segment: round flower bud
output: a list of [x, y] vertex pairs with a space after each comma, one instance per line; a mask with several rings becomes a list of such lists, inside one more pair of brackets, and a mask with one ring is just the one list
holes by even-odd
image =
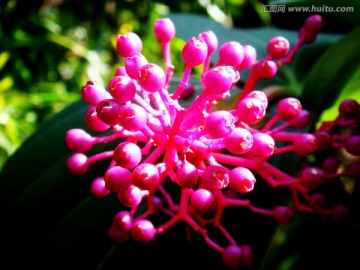
[[130, 103], [131, 104], [126, 104], [122, 106], [119, 112], [119, 116], [121, 125], [126, 129], [130, 131], [137, 131], [142, 130], [145, 126], [147, 122], [147, 112], [140, 106], [136, 104]]
[[355, 119], [360, 119], [360, 104], [356, 101], [352, 99], [347, 99], [343, 101], [342, 101], [339, 106], [339, 113], [340, 117], [341, 117], [348, 120], [348, 119], [352, 119], [357, 120]]
[[85, 125], [90, 129], [96, 132], [103, 132], [109, 129], [111, 127], [107, 124], [106, 124], [101, 120], [99, 118], [96, 111], [96, 107], [90, 107], [84, 114], [85, 121]]
[[140, 162], [142, 158], [142, 155], [140, 147], [136, 144], [131, 142], [121, 142], [115, 149], [113, 154], [113, 158], [117, 165], [118, 165], [124, 168], [130, 169], [136, 167]]
[[331, 136], [327, 131], [323, 131], [319, 130], [317, 131], [316, 131], [312, 134], [316, 137], [317, 143], [317, 149], [321, 151], [324, 151], [330, 148], [331, 146], [331, 140], [332, 142]]
[[332, 211], [331, 215], [333, 219], [339, 219], [343, 217], [345, 215], [349, 213], [349, 208], [343, 205], [336, 205], [331, 209]]
[[261, 91], [257, 90], [254, 90], [247, 94], [245, 98], [252, 98], [256, 99], [260, 101], [264, 109], [266, 109], [268, 106], [268, 99], [265, 93]]
[[105, 88], [101, 85], [98, 83], [94, 81], [87, 81], [86, 85], [81, 88], [81, 96], [85, 103], [91, 106], [95, 106], [101, 101], [107, 97], [107, 92]]
[[130, 186], [132, 182], [132, 177], [131, 172], [127, 169], [119, 166], [115, 166], [109, 169], [108, 169], [104, 175], [104, 177], [106, 188], [112, 192], [123, 192], [127, 190]]
[[328, 201], [326, 197], [322, 194], [318, 193], [314, 193], [310, 195], [309, 201], [309, 205], [314, 211], [319, 212], [320, 212], [326, 209], [328, 205]]
[[127, 74], [125, 66], [120, 66], [116, 68], [114, 75], [115, 77], [118, 76], [123, 76], [128, 77], [128, 74]]
[[98, 103], [96, 107], [96, 111], [98, 118], [106, 124], [110, 126], [114, 126], [120, 123], [119, 112], [121, 107], [119, 103], [114, 99], [105, 99]]
[[191, 196], [191, 201], [190, 199], [191, 206], [192, 206], [197, 210], [203, 213], [210, 213], [216, 209], [216, 201], [214, 196], [209, 190], [201, 188], [198, 188]]
[[322, 16], [318, 14], [315, 14], [310, 16], [305, 20], [304, 27], [308, 32], [313, 32], [317, 33], [320, 32], [323, 26], [323, 21]]
[[311, 154], [312, 154], [319, 149], [319, 144], [318, 140], [316, 136], [312, 134], [302, 134], [298, 136], [298, 137], [294, 142], [294, 148], [295, 152], [301, 156], [307, 156]]
[[159, 42], [165, 43], [170, 41], [175, 35], [176, 31], [175, 27], [172, 21], [168, 18], [160, 18], [162, 19], [157, 19], [154, 24], [154, 34], [156, 38]]
[[266, 113], [266, 109], [261, 101], [255, 98], [252, 98], [246, 97], [239, 102], [236, 108], [236, 113], [239, 118], [239, 120], [245, 123], [250, 125], [255, 124], [262, 120], [264, 117]]
[[232, 269], [237, 269], [242, 266], [240, 265], [250, 266], [253, 262], [253, 253], [251, 248], [247, 245], [240, 246], [233, 244], [224, 248], [223, 252], [222, 253], [222, 260], [226, 266]]
[[254, 261], [253, 252], [251, 247], [247, 245], [243, 245], [241, 246], [243, 255], [242, 255], [241, 259], [241, 263], [246, 266], [250, 266], [253, 262]]
[[113, 224], [118, 230], [126, 232], [126, 231], [129, 232], [133, 226], [134, 219], [130, 211], [124, 210], [119, 210], [121, 211], [117, 212], [113, 219]]
[[125, 67], [127, 76], [135, 80], [138, 80], [139, 78], [139, 72], [141, 67], [142, 67], [149, 63], [148, 62], [144, 55], [143, 55], [139, 52], [136, 51], [131, 53], [125, 59]]
[[192, 164], [186, 160], [185, 160], [176, 171], [176, 174], [179, 185], [183, 188], [191, 188], [195, 187], [198, 181], [198, 171], [196, 167]]
[[116, 76], [111, 79], [109, 85], [109, 92], [114, 99], [119, 102], [124, 103], [130, 101], [135, 97], [136, 91], [136, 87], [135, 82], [128, 77], [124, 76]]
[[133, 185], [131, 185], [126, 191], [117, 193], [117, 197], [120, 203], [125, 206], [131, 208], [135, 207], [139, 205], [142, 199], [142, 191], [137, 187]]
[[165, 86], [166, 78], [165, 72], [164, 72], [162, 68], [155, 64], [150, 63], [141, 67], [139, 71], [139, 75], [138, 82], [146, 91], [151, 92], [155, 92], [160, 90], [161, 88]]
[[246, 129], [238, 127], [235, 127], [224, 139], [224, 141], [226, 149], [231, 153], [236, 154], [243, 154], [249, 151], [251, 148], [253, 144], [253, 137], [251, 133]]
[[75, 152], [83, 153], [89, 151], [92, 147], [94, 140], [92, 136], [82, 129], [76, 128], [67, 131], [65, 137], [65, 142], [69, 149]]
[[358, 156], [360, 155], [360, 135], [351, 135], [353, 136], [349, 136], [345, 143], [345, 145], [344, 147], [347, 152], [353, 155]]
[[200, 184], [201, 188], [204, 188], [210, 190], [221, 190], [225, 188], [226, 188], [229, 183], [229, 169], [223, 166], [219, 165], [210, 165], [205, 168], [202, 175]]
[[341, 164], [341, 163], [338, 157], [334, 155], [331, 155], [327, 157], [322, 161], [321, 166], [322, 171], [326, 174], [329, 173], [336, 173], [336, 172], [339, 168]]
[[306, 126], [310, 124], [311, 120], [311, 116], [309, 111], [302, 109], [301, 110], [298, 116], [292, 119], [290, 122], [291, 127], [295, 128], [296, 129], [302, 129], [306, 127]]
[[232, 66], [236, 66], [240, 65], [244, 58], [244, 53], [243, 48], [241, 44], [235, 41], [228, 41], [223, 44], [219, 49], [219, 56], [220, 62], [224, 65]]
[[274, 153], [275, 147], [275, 142], [273, 138], [269, 135], [265, 133], [259, 132], [258, 133], [252, 134], [253, 142], [253, 144], [251, 148], [246, 154], [250, 156], [259, 158], [263, 159], [267, 159], [268, 158]]
[[206, 91], [207, 91], [213, 95], [222, 94], [227, 92], [230, 91], [233, 86], [240, 78], [240, 76], [238, 72], [234, 70], [231, 66], [218, 66], [208, 71], [205, 77], [205, 81]]
[[236, 167], [230, 171], [230, 175], [229, 184], [231, 188], [232, 189], [237, 192], [247, 193], [253, 190], [256, 181], [255, 177], [252, 172], [248, 169], [243, 167]]
[[75, 153], [66, 160], [66, 165], [67, 169], [71, 174], [76, 175], [80, 175], [85, 173], [88, 169], [87, 156], [82, 153]]
[[190, 83], [189, 82], [181, 93], [180, 96], [181, 99], [186, 100], [190, 99], [194, 94], [195, 92], [195, 88], [193, 84]]
[[296, 98], [290, 97], [280, 100], [277, 106], [277, 112], [281, 119], [288, 121], [292, 120], [299, 116], [300, 112], [301, 112], [302, 108], [301, 102]]
[[348, 165], [344, 172], [344, 173], [346, 176], [354, 178], [359, 176], [360, 174], [360, 161], [356, 162], [354, 162]]
[[113, 225], [109, 228], [108, 233], [109, 239], [116, 244], [121, 244], [127, 241], [130, 237], [130, 231], [124, 231], [120, 230], [115, 226]]
[[105, 183], [105, 181], [103, 177], [96, 177], [91, 183], [89, 190], [90, 195], [95, 198], [97, 199], [101, 199], [105, 197], [110, 194], [110, 191], [106, 188]]
[[153, 164], [149, 163], [142, 163], [135, 167], [132, 173], [132, 184], [138, 187], [142, 190], [150, 190], [150, 191], [156, 188], [159, 182], [160, 178], [159, 172], [157, 168]]
[[136, 33], [130, 32], [126, 34], [118, 35], [117, 40], [116, 49], [120, 56], [124, 57], [128, 57], [131, 53], [135, 51], [140, 52], [142, 51], [142, 42], [140, 38]]
[[204, 40], [200, 39], [202, 38], [197, 39], [194, 37], [188, 40], [188, 41], [183, 48], [182, 53], [182, 58], [186, 65], [192, 66], [197, 66], [201, 64], [205, 61], [206, 58], [208, 53], [208, 49], [206, 44]]
[[273, 216], [276, 221], [280, 224], [289, 224], [293, 222], [295, 218], [295, 211], [289, 206], [276, 206], [274, 209]]
[[267, 51], [270, 56], [276, 59], [279, 59], [284, 57], [288, 54], [290, 47], [289, 41], [285, 38], [280, 36], [276, 37], [275, 37], [270, 40], [267, 45]]
[[253, 46], [249, 45], [243, 45], [242, 48], [243, 46], [244, 57], [241, 63], [237, 66], [237, 70], [241, 70], [246, 69], [251, 67], [255, 64], [257, 56], [256, 50]]
[[218, 47], [218, 40], [215, 34], [210, 29], [209, 31], [203, 32], [199, 34], [199, 39], [203, 39], [206, 44], [208, 49], [208, 55], [210, 55], [214, 52], [215, 52]]
[[145, 243], [151, 241], [154, 237], [156, 233], [156, 229], [151, 221], [145, 219], [141, 219], [134, 222], [133, 226], [131, 230], [131, 235], [133, 239], [139, 242]]
[[320, 168], [314, 167], [308, 167], [304, 169], [303, 169], [300, 174], [299, 179], [302, 185], [310, 189], [313, 189], [323, 184], [324, 182], [324, 177], [325, 177], [324, 173]]
[[220, 110], [218, 111], [214, 111], [210, 113], [206, 120], [206, 125], [205, 123], [204, 131], [208, 133], [211, 137], [216, 138], [222, 138], [229, 134], [235, 127], [235, 117], [229, 112], [224, 110]]
[[275, 76], [277, 72], [277, 66], [275, 62], [271, 60], [260, 60], [257, 65], [256, 68], [258, 74], [260, 78], [265, 79], [269, 79]]
[[222, 260], [226, 266], [230, 268], [231, 269], [237, 269], [240, 267], [241, 263], [241, 259], [243, 255], [243, 251], [241, 247], [237, 245], [230, 245], [226, 247], [225, 247], [222, 253]]

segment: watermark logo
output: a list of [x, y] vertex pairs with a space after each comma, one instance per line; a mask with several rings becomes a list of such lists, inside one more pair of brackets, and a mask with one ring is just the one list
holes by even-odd
[[271, 5], [263, 5], [262, 8], [262, 12], [278, 13], [293, 12], [306, 12], [327, 13], [349, 13], [354, 12], [355, 7], [349, 6], [345, 6], [337, 7], [324, 5], [320, 6], [314, 6], [316, 5], [308, 6], [297, 6], [277, 5], [273, 5], [269, 4]]

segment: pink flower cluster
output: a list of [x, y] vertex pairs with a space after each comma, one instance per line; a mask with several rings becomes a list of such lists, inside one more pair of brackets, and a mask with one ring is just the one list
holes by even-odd
[[[106, 87], [90, 80], [81, 90], [82, 99], [89, 107], [85, 114], [85, 124], [94, 133], [111, 132], [104, 136], [93, 136], [83, 129], [75, 128], [67, 131], [65, 139], [67, 146], [75, 153], [66, 160], [67, 169], [71, 174], [78, 175], [86, 173], [91, 164], [103, 159], [109, 159], [109, 165], [104, 174], [94, 179], [90, 187], [90, 193], [99, 200], [114, 192], [122, 206], [115, 216], [108, 232], [111, 239], [116, 243], [122, 243], [131, 238], [140, 242], [149, 242], [158, 234], [164, 233], [175, 224], [181, 221], [202, 235], [206, 243], [219, 252], [225, 265], [234, 269], [241, 265], [250, 265], [254, 259], [252, 249], [248, 244], [236, 241], [221, 222], [227, 207], [245, 207], [254, 212], [272, 217], [279, 224], [288, 224], [294, 221], [297, 212], [308, 212], [337, 218], [347, 211], [346, 207], [335, 203], [329, 204], [325, 195], [317, 191], [318, 187], [333, 179], [359, 176], [360, 166], [359, 161], [343, 164], [336, 155], [328, 155], [318, 167], [310, 163], [301, 167], [297, 175], [290, 175], [270, 163], [270, 157], [292, 151], [305, 158], [321, 151], [342, 148], [350, 155], [360, 156], [360, 136], [356, 134], [340, 134], [339, 129], [356, 125], [360, 118], [360, 106], [355, 100], [344, 100], [339, 109], [339, 116], [333, 121], [324, 123], [317, 131], [307, 133], [302, 130], [311, 123], [310, 114], [296, 97], [282, 98], [277, 104], [275, 115], [268, 119], [268, 97], [256, 87], [258, 80], [272, 78], [282, 65], [291, 63], [294, 54], [301, 46], [314, 41], [323, 24], [321, 16], [313, 15], [307, 19], [299, 33], [299, 40], [291, 48], [287, 39], [281, 36], [275, 37], [267, 43], [267, 56], [263, 59], [257, 59], [256, 48], [233, 41], [226, 42], [218, 48], [218, 40], [212, 31], [204, 32], [186, 42], [181, 55], [185, 68], [181, 82], [171, 91], [169, 86], [174, 70], [170, 55], [170, 43], [176, 33], [174, 23], [168, 18], [155, 20], [154, 35], [162, 47], [164, 58], [164, 68], [148, 61], [142, 53], [142, 42], [139, 36], [133, 32], [117, 36], [117, 50], [124, 62]], [[278, 205], [270, 210], [255, 206], [245, 195], [255, 189], [257, 181], [264, 181], [273, 188], [288, 186], [292, 201], [287, 205]], [[241, 70], [250, 69], [250, 73], [234, 107], [226, 109], [217, 109], [216, 104], [230, 97], [230, 92], [239, 81]], [[203, 65], [201, 77], [202, 91], [186, 109], [181, 106], [182, 100], [191, 98], [195, 91], [189, 81], [193, 67]], [[118, 142], [116, 148], [90, 156], [86, 154], [94, 145], [111, 141]], [[209, 236], [208, 228], [210, 224], [227, 239], [228, 245], [222, 246]], [[164, 224], [155, 227], [151, 219], [152, 215], [161, 212], [169, 217]], [[179, 190], [180, 198], [176, 198], [168, 189], [169, 185], [175, 185]], [[211, 66], [211, 56], [218, 50], [218, 60]]]

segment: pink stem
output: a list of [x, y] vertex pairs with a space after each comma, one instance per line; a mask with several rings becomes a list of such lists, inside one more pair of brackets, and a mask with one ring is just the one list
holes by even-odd
[[184, 74], [182, 80], [180, 84], [172, 95], [172, 98], [175, 99], [179, 99], [180, 96], [183, 91], [187, 85], [189, 80], [192, 69], [192, 66], [188, 65], [185, 66]]
[[260, 78], [256, 69], [257, 67], [257, 63], [255, 63], [252, 67], [248, 78], [240, 94], [240, 97], [238, 101], [239, 102], [246, 97], [247, 94], [254, 90], [259, 79]]
[[169, 42], [161, 43], [163, 52], [165, 65], [166, 69], [166, 80], [165, 87], [168, 87], [169, 84], [173, 74], [174, 67], [171, 62], [170, 45], [170, 43]]

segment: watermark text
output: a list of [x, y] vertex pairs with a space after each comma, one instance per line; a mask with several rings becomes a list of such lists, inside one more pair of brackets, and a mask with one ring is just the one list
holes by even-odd
[[276, 5], [263, 5], [262, 8], [262, 12], [278, 13], [293, 12], [310, 12], [315, 13], [313, 12], [322, 13], [349, 13], [354, 12], [355, 7], [349, 6], [341, 6], [337, 7], [324, 5], [320, 6], [314, 6], [316, 5], [308, 6], [298, 6]]

